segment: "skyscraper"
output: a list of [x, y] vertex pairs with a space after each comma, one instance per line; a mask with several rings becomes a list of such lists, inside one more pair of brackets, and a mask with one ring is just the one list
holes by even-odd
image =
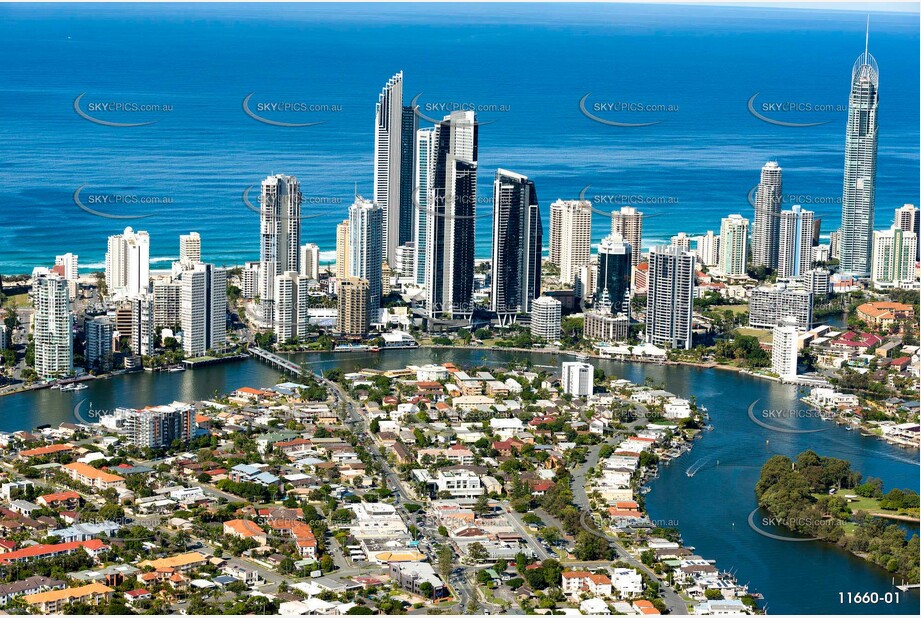
[[66, 254], [55, 257], [55, 264], [64, 267], [64, 278], [69, 281], [75, 280], [79, 277], [78, 272], [78, 256], [72, 253], [66, 253]]
[[646, 317], [646, 341], [653, 344], [676, 348], [690, 349], [692, 345], [692, 318], [694, 293], [695, 259], [693, 254], [682, 251], [676, 247], [661, 245], [650, 250]]
[[[915, 233], [916, 237], [921, 237], [921, 210], [912, 204], [906, 204], [895, 210], [895, 214], [894, 225], [902, 230]], [[921, 255], [921, 243], [919, 243], [918, 252], [916, 252], [915, 260], [918, 260]]]
[[115, 235], [108, 237], [108, 250], [105, 257], [106, 271], [105, 279], [108, 292], [112, 297], [129, 299], [134, 298], [148, 289], [149, 281], [149, 266], [150, 244], [149, 234], [145, 231], [134, 232], [131, 227], [127, 227], [122, 234]]
[[88, 319], [84, 321], [85, 349], [84, 354], [85, 366], [88, 371], [96, 369], [105, 371], [111, 368], [112, 360], [112, 344], [114, 327], [111, 320], [104, 316], [99, 316], [92, 319]]
[[274, 315], [274, 280], [277, 275], [289, 271], [299, 272], [300, 224], [302, 196], [298, 180], [292, 176], [279, 174], [267, 177], [262, 183], [261, 204], [259, 291], [263, 324], [271, 325]]
[[734, 214], [722, 219], [720, 238], [720, 269], [725, 276], [737, 276], [746, 274], [748, 238], [748, 229], [749, 221], [738, 214]]
[[772, 330], [772, 370], [782, 378], [791, 378], [797, 376], [798, 334], [795, 318], [784, 318], [775, 325]]
[[[225, 342], [227, 301], [226, 292], [226, 271], [211, 264], [198, 263], [182, 274], [181, 324], [183, 335], [183, 348], [187, 356], [202, 356], [206, 351], [220, 346]], [[274, 283], [271, 297], [274, 298]]]
[[435, 127], [418, 129], [416, 135], [415, 161], [413, 198], [415, 202], [414, 223], [413, 235], [415, 246], [415, 255], [416, 283], [425, 285], [426, 277], [426, 262], [428, 258], [427, 248], [429, 243], [429, 233], [435, 228], [428, 225], [429, 211], [431, 207], [429, 200], [433, 190], [434, 172], [434, 158], [438, 134]]
[[399, 247], [414, 241], [414, 212], [413, 195], [415, 170], [416, 134], [418, 127], [418, 120], [416, 109], [412, 106], [403, 106], [402, 113], [400, 155], [400, 176]]
[[562, 390], [564, 394], [568, 394], [574, 397], [587, 397], [593, 395], [594, 383], [594, 366], [588, 363], [578, 362], [562, 362], [561, 373]]
[[720, 235], [714, 235], [713, 230], [708, 230], [706, 234], [696, 238], [695, 254], [703, 266], [717, 266], [719, 262]]
[[493, 237], [491, 308], [501, 317], [530, 312], [531, 301], [540, 295], [542, 236], [542, 227], [537, 197], [533, 181], [524, 176], [500, 168], [496, 173], [494, 184]]
[[473, 286], [474, 272], [476, 201], [477, 197], [476, 180], [478, 148], [478, 127], [474, 112], [458, 111], [447, 116], [436, 126], [435, 147], [433, 156], [426, 222], [427, 238], [425, 269], [426, 306], [430, 316], [469, 316], [473, 310]]
[[185, 264], [193, 264], [201, 261], [201, 239], [199, 233], [194, 232], [184, 235], [180, 235], [180, 263]]
[[33, 288], [34, 318], [34, 368], [39, 377], [44, 378], [67, 376], [73, 372], [73, 318], [69, 306], [70, 299], [67, 280], [55, 273], [43, 269], [34, 278]]
[[592, 212], [588, 200], [558, 200], [550, 206], [550, 261], [560, 268], [560, 282], [565, 285], [574, 285], [579, 268], [589, 263], [591, 258], [591, 234]]
[[278, 342], [284, 342], [294, 338], [304, 340], [308, 334], [309, 318], [308, 311], [309, 307], [308, 284], [310, 278], [291, 271], [289, 271], [275, 277], [275, 334]]
[[366, 280], [368, 284], [369, 318], [373, 321], [377, 319], [377, 312], [381, 305], [382, 293], [382, 257], [383, 209], [375, 203], [356, 196], [354, 203], [349, 207], [349, 276]]
[[777, 273], [779, 277], [797, 277], [802, 275], [812, 267], [813, 257], [812, 235], [814, 215], [812, 211], [805, 210], [799, 205], [794, 205], [790, 211], [783, 211], [780, 216], [779, 245]]
[[342, 279], [349, 276], [349, 249], [350, 243], [349, 224], [349, 220], [345, 220], [338, 224], [336, 230], [336, 275], [337, 279]]
[[889, 230], [873, 232], [872, 280], [874, 287], [901, 287], [909, 285], [915, 280], [915, 268], [918, 240], [917, 234], [893, 225]]
[[628, 307], [628, 294], [630, 289], [632, 270], [631, 261], [632, 253], [630, 245], [614, 233], [604, 238], [599, 245], [597, 269], [597, 283], [595, 287], [595, 299], [598, 304], [605, 294], [611, 304], [610, 311], [614, 314], [626, 311]]
[[530, 332], [533, 337], [539, 339], [550, 341], [555, 341], [559, 339], [561, 332], [562, 305], [560, 301], [549, 296], [542, 296], [532, 302]]
[[812, 327], [813, 313], [813, 291], [799, 282], [790, 283], [780, 282], [774, 285], [762, 285], [751, 290], [749, 305], [749, 326], [753, 328], [772, 328], [783, 319], [792, 317], [800, 331], [807, 331]]
[[182, 285], [180, 280], [168, 281], [161, 280], [155, 282], [153, 286], [154, 314], [154, 323], [155, 327], [178, 329], [181, 321], [181, 309]]
[[412, 107], [403, 107], [403, 73], [399, 72], [388, 81], [380, 93], [376, 107], [375, 118], [374, 185], [373, 201], [381, 207], [383, 214], [383, 255], [388, 264], [394, 265], [396, 248], [412, 239], [412, 199], [414, 144], [417, 123], [415, 111]]
[[612, 234], [619, 236], [630, 245], [631, 251], [631, 262], [634, 267], [640, 263], [642, 251], [642, 233], [643, 213], [632, 207], [625, 206], [621, 208], [619, 212], [612, 213]]
[[690, 247], [691, 239], [685, 232], [680, 232], [676, 235], [671, 237], [670, 244], [685, 252], [690, 251]]
[[779, 220], [782, 197], [782, 170], [776, 161], [769, 161], [762, 167], [760, 181], [755, 202], [755, 213], [753, 237], [753, 252], [752, 261], [754, 266], [762, 266], [773, 269], [777, 267], [778, 253]]
[[874, 218], [875, 190], [878, 126], [878, 65], [868, 51], [868, 33], [867, 29], [867, 46], [864, 53], [855, 62], [852, 71], [845, 144], [844, 174], [840, 236], [840, 269], [842, 273], [859, 276], [868, 276], [871, 270], [872, 233]]
[[145, 356], [152, 356], [155, 352], [156, 341], [155, 320], [155, 303], [153, 294], [145, 293], [129, 301], [131, 313], [131, 334], [130, 345], [133, 352], [138, 355]]
[[368, 333], [370, 320], [368, 312], [369, 300], [369, 288], [368, 281], [353, 277], [348, 277], [341, 281], [338, 298], [338, 310], [336, 332], [344, 336], [355, 337], [362, 337]]
[[306, 243], [300, 247], [300, 267], [299, 274], [313, 280], [319, 280], [320, 266], [320, 255], [319, 246], [313, 243]]

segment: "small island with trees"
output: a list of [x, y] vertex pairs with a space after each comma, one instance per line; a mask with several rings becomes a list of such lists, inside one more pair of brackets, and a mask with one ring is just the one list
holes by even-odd
[[864, 480], [859, 472], [852, 470], [849, 461], [821, 456], [810, 450], [799, 453], [795, 461], [777, 454], [764, 464], [755, 491], [759, 506], [770, 513], [772, 522], [778, 523], [800, 534], [834, 543], [860, 557], [880, 566], [907, 583], [919, 583], [919, 538], [917, 534], [907, 535], [903, 528], [887, 519], [918, 522], [919, 496], [915, 491], [894, 489], [884, 494], [882, 481], [871, 477]]

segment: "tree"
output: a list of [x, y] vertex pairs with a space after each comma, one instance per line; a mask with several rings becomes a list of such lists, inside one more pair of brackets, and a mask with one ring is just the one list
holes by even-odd
[[608, 558], [610, 553], [610, 548], [608, 542], [604, 539], [587, 531], [583, 530], [577, 534], [574, 552], [575, 556], [580, 560], [595, 560]]
[[488, 560], [489, 555], [482, 543], [476, 542], [470, 544], [468, 551], [468, 557], [475, 563], [481, 563]]
[[543, 528], [538, 532], [538, 536], [551, 545], [557, 543], [562, 539], [562, 535], [559, 529], [554, 526], [548, 526]]
[[430, 582], [426, 581], [420, 585], [420, 592], [428, 598], [433, 598], [434, 592], [434, 586]]
[[454, 553], [448, 545], [440, 545], [436, 552], [438, 572], [443, 580], [447, 580], [454, 566]]
[[491, 511], [489, 505], [489, 499], [485, 493], [479, 496], [473, 508], [475, 514], [482, 516]]

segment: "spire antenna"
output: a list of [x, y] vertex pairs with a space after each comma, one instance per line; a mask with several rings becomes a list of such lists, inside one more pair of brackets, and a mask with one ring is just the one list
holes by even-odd
[[867, 18], [866, 30], [865, 49], [865, 58], [869, 56], [868, 51], [869, 29], [870, 17], [868, 13]]

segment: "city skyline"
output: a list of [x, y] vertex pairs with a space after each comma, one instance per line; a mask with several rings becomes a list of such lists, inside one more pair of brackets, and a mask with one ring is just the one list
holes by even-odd
[[0, 115], [0, 141], [0, 203], [7, 203], [0, 266], [0, 440], [6, 459], [1, 494], [0, 605], [15, 614], [288, 615], [830, 615], [918, 613], [918, 392], [921, 387], [921, 185], [918, 180], [918, 13], [853, 11], [682, 0], [676, 3], [367, 4], [85, 5], [0, 4], [9, 114]]

